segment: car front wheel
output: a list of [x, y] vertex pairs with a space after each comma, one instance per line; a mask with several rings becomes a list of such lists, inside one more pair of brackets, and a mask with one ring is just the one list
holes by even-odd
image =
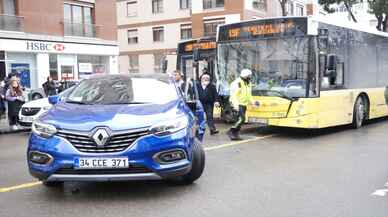
[[197, 180], [202, 174], [204, 170], [205, 166], [205, 152], [203, 148], [201, 143], [197, 139], [196, 141], [193, 148], [193, 154], [192, 167], [189, 173], [181, 177], [181, 183], [186, 184], [191, 184]]

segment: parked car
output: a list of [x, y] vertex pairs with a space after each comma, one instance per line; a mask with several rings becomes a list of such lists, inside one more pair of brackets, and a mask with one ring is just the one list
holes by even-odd
[[[34, 100], [41, 99], [47, 97], [45, 93], [43, 88], [36, 88], [38, 89], [33, 89], [27, 90], [28, 94], [28, 99], [30, 100]], [[78, 81], [64, 81], [58, 82], [60, 81], [55, 81], [57, 92], [58, 93], [60, 93], [65, 90], [79, 83]]]
[[202, 145], [203, 137], [205, 130], [205, 118], [202, 106], [198, 100], [185, 100], [172, 79], [163, 75], [106, 75], [84, 80], [65, 98], [50, 95], [49, 100], [55, 106], [47, 112], [41, 115], [32, 125], [32, 132], [29, 140], [27, 159], [31, 175], [42, 181], [47, 186], [56, 186], [65, 181], [112, 181], [172, 179], [184, 183], [192, 183], [200, 177], [204, 169], [205, 163], [205, 155]]
[[[19, 112], [19, 125], [23, 126], [24, 127], [31, 127], [32, 123], [42, 114], [47, 111], [53, 106], [49, 103], [48, 98], [41, 98], [43, 99], [39, 99], [31, 101], [30, 101], [24, 104]], [[59, 94], [60, 95], [58, 96], [65, 97], [70, 93], [73, 88], [74, 87], [71, 87], [64, 91]]]

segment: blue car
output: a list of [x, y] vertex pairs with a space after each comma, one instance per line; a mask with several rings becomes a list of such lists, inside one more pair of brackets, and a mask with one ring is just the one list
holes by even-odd
[[173, 180], [188, 184], [192, 183], [200, 177], [204, 169], [205, 163], [205, 156], [202, 144], [205, 127], [205, 116], [202, 106], [196, 97], [185, 97], [173, 80], [166, 76], [160, 75], [106, 75], [84, 80], [76, 86], [65, 99], [58, 96], [49, 96], [49, 102], [54, 105], [48, 112], [41, 115], [32, 125], [32, 131], [29, 141], [27, 155], [28, 164], [31, 175], [42, 181], [47, 186], [57, 186], [65, 181], [119, 181], [142, 180]]

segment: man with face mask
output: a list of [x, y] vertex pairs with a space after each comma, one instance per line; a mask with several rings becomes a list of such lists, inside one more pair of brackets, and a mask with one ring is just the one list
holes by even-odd
[[206, 114], [207, 122], [208, 125], [210, 129], [210, 134], [213, 135], [218, 133], [219, 132], [216, 128], [213, 119], [213, 114], [214, 106], [220, 107], [219, 106], [219, 98], [215, 85], [211, 83], [211, 77], [209, 74], [205, 73], [200, 76], [200, 84], [197, 84], [197, 88], [199, 97], [199, 99], [204, 108]]
[[240, 77], [236, 79], [233, 83], [235, 87], [231, 89], [230, 98], [231, 96], [231, 102], [234, 108], [234, 109], [238, 111], [238, 120], [235, 124], [227, 133], [227, 134], [231, 140], [241, 140], [240, 131], [242, 126], [245, 122], [247, 106], [250, 104], [253, 106], [259, 106], [259, 102], [254, 102], [252, 96], [252, 88], [251, 83], [252, 71], [248, 69], [243, 69], [240, 74]]

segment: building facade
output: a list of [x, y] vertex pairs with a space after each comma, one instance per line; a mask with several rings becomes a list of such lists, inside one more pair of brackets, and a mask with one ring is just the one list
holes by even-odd
[[[176, 54], [177, 44], [182, 41], [194, 38], [198, 38], [208, 36], [215, 36], [218, 25], [245, 20], [279, 16], [282, 14], [281, 8], [278, 0], [117, 0], [118, 39], [120, 46], [119, 67], [120, 73], [141, 73], [160, 72], [162, 69], [162, 63], [165, 58], [169, 61], [168, 68], [169, 71], [175, 69], [176, 63]], [[305, 0], [293, 0], [288, 3], [286, 8], [289, 16], [301, 16], [306, 15], [306, 5]]]
[[14, 71], [20, 75], [23, 87], [34, 89], [42, 86], [48, 76], [58, 80], [67, 79], [76, 80], [88, 77], [92, 74], [105, 73], [118, 73], [118, 56], [119, 52], [117, 40], [116, 21], [116, 9], [114, 0], [0, 0], [0, 80]]

